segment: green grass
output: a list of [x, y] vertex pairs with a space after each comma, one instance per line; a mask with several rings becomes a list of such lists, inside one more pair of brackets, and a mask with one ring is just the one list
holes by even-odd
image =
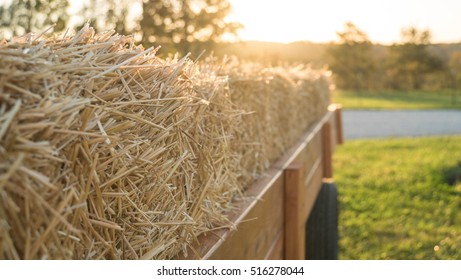
[[362, 92], [337, 90], [333, 92], [333, 102], [341, 104], [347, 109], [461, 109], [461, 92], [456, 92], [456, 100], [453, 100], [453, 96], [454, 92], [452, 90], [430, 91], [360, 91]]
[[335, 180], [338, 186], [340, 199], [340, 259], [461, 259], [461, 182], [451, 186], [448, 181], [453, 182], [455, 177], [461, 174], [461, 137], [447, 137], [420, 138], [408, 139], [360, 140], [347, 142], [336, 151], [334, 158]]

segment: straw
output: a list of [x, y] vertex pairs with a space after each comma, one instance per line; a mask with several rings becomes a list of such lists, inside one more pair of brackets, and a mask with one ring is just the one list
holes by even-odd
[[242, 63], [232, 60], [222, 62], [212, 58], [193, 63], [188, 57], [162, 60], [156, 56], [157, 48], [145, 49], [134, 44], [132, 38], [112, 33], [96, 34], [91, 27], [86, 26], [75, 35], [27, 36], [0, 43], [0, 259], [173, 259], [187, 250], [200, 234], [219, 228], [234, 228], [225, 215], [249, 186], [319, 117], [325, 112], [328, 104], [328, 79], [323, 71], [315, 71], [307, 67], [295, 68], [265, 68], [259, 65]]

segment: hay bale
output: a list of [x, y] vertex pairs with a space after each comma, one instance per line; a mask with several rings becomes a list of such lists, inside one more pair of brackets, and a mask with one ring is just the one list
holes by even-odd
[[[245, 175], [240, 177], [242, 185], [247, 186], [257, 179], [290, 147], [306, 132], [309, 126], [325, 114], [330, 103], [329, 88], [329, 74], [325, 71], [314, 70], [306, 65], [300, 65], [289, 67], [282, 67], [268, 68], [259, 64], [249, 63], [239, 63], [235, 58], [223, 63], [217, 63], [212, 69], [219, 69], [219, 74], [229, 76], [229, 84], [230, 98], [244, 113], [239, 115], [242, 119], [239, 128], [236, 154], [241, 155], [241, 171]], [[217, 61], [208, 61], [204, 64], [208, 67]]]
[[325, 111], [328, 103], [328, 86], [323, 73], [305, 69], [267, 69], [212, 63], [197, 65], [187, 58], [163, 60], [156, 57], [156, 49], [144, 49], [133, 44], [132, 38], [111, 33], [96, 34], [87, 26], [73, 36], [43, 38], [30, 35], [0, 44], [0, 259], [170, 259], [185, 251], [199, 234], [221, 227], [232, 227], [224, 213], [232, 207], [232, 201], [301, 135], [313, 120]]

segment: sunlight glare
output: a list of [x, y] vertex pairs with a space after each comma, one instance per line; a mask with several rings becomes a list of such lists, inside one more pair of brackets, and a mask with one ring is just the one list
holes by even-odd
[[329, 42], [337, 39], [336, 32], [342, 29], [345, 22], [351, 21], [368, 34], [371, 41], [382, 43], [392, 43], [400, 40], [400, 30], [404, 27], [415, 26], [419, 28], [430, 28], [433, 32], [433, 40], [440, 42], [461, 41], [461, 32], [455, 27], [461, 25], [461, 19], [455, 11], [461, 10], [461, 1], [455, 0], [350, 0], [324, 0], [320, 1], [298, 0], [230, 0], [234, 10], [229, 19], [241, 22], [246, 27], [240, 31], [241, 39], [246, 40], [269, 41], [286, 43], [296, 41]]

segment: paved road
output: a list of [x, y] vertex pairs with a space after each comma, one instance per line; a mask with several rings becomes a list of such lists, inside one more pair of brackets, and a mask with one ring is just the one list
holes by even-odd
[[461, 135], [461, 111], [449, 110], [422, 110], [412, 111], [408, 110], [396, 111], [354, 110], [343, 110], [343, 117], [344, 135], [345, 139], [372, 138], [401, 137], [440, 135]]

